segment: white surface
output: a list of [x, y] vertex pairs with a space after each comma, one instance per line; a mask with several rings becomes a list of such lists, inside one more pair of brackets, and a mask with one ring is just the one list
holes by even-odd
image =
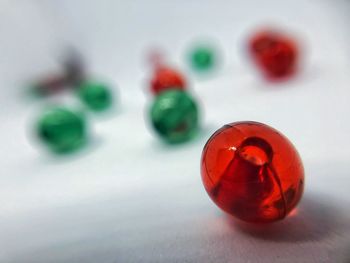
[[[39, 1], [2, 0], [0, 5], [0, 77], [3, 93], [0, 99], [1, 142], [0, 165], [0, 262], [86, 262], [216, 262], [350, 262], [350, 224], [349, 159], [350, 155], [349, 92], [350, 40], [348, 28], [350, 5], [348, 1], [219, 1]], [[200, 179], [199, 162], [202, 147], [211, 133], [224, 124], [239, 120], [254, 120], [270, 124], [288, 136], [298, 149], [304, 161], [306, 173], [306, 188], [304, 197], [295, 215], [279, 223], [259, 227], [246, 225], [233, 221], [219, 211], [206, 195]], [[30, 139], [31, 124], [46, 103], [24, 100], [19, 85], [31, 76], [57, 69], [58, 65], [53, 58], [66, 43], [75, 45], [87, 56], [91, 72], [118, 87], [120, 107], [115, 113], [105, 116], [89, 116], [92, 132], [91, 146], [85, 151], [71, 158], [54, 158]], [[172, 62], [185, 70], [183, 54], [187, 45], [198, 36], [212, 37], [219, 42], [224, 58], [222, 69], [215, 78], [199, 80], [190, 75], [193, 93], [200, 100], [203, 111], [203, 132], [195, 142], [171, 148], [161, 144], [150, 132], [144, 119], [150, 98], [144, 91], [149, 72], [145, 60], [145, 52], [154, 45], [164, 47]], [[304, 68], [295, 80], [281, 85], [272, 85], [260, 79], [241, 53], [246, 36], [257, 26], [266, 22], [288, 29], [300, 36], [305, 50]], [[53, 99], [76, 105], [76, 101], [66, 97]]]

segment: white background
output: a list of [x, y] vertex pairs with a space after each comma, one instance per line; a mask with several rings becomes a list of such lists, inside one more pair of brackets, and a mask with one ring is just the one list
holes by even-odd
[[[82, 1], [0, 0], [0, 81], [1, 85], [0, 108], [1, 133], [0, 170], [0, 262], [46, 262], [202, 262], [350, 262], [350, 175], [349, 70], [350, 66], [349, 1], [334, 0], [246, 1], [172, 1], [168, 0]], [[199, 161], [202, 148], [209, 136], [223, 124], [240, 120], [254, 120], [269, 124], [288, 136], [298, 149], [303, 159], [306, 173], [306, 187], [303, 199], [295, 213], [281, 222], [269, 225], [253, 226], [240, 223], [226, 216], [209, 200], [200, 180]], [[57, 57], [67, 45], [74, 45], [85, 55], [90, 70], [96, 79], [108, 82], [115, 89], [118, 106], [107, 115], [87, 114], [91, 135], [90, 143], [84, 151], [73, 156], [59, 157], [51, 155], [32, 138], [32, 128], [38, 115], [48, 104], [59, 103], [78, 108], [80, 104], [71, 93], [48, 100], [30, 100], [24, 94], [27, 79], [60, 69]], [[148, 127], [147, 109], [152, 99], [146, 91], [151, 69], [146, 61], [147, 53], [152, 47], [162, 47], [169, 61], [184, 71], [191, 84], [191, 92], [200, 103], [202, 111], [202, 133], [191, 143], [172, 147], [162, 144]], [[286, 83], [272, 84], [261, 79], [243, 53], [246, 38], [258, 27], [266, 24], [289, 31], [298, 39], [303, 49], [303, 66], [296, 78]], [[188, 72], [184, 55], [188, 46], [198, 37], [213, 38], [223, 58], [222, 66], [215, 76], [200, 78]]]

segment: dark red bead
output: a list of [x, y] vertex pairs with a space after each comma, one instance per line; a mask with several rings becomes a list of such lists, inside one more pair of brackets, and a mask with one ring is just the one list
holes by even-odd
[[65, 76], [57, 75], [53, 75], [41, 80], [34, 84], [33, 85], [34, 91], [39, 93], [41, 95], [48, 95], [57, 93], [63, 91], [67, 82], [67, 80]]
[[302, 162], [297, 151], [288, 139], [276, 130], [264, 124], [255, 122], [237, 122], [226, 125], [214, 133], [204, 147], [201, 162], [201, 169], [202, 179], [206, 190], [211, 198], [221, 209], [242, 220], [250, 222], [270, 222], [282, 219], [296, 206], [302, 196], [304, 185], [304, 172]]
[[282, 34], [271, 31], [263, 31], [256, 34], [250, 39], [249, 46], [249, 50], [253, 59], [266, 76], [273, 79], [289, 77], [295, 72], [297, 66], [298, 60], [298, 50], [296, 42], [287, 36]]
[[157, 94], [158, 94], [163, 91], [171, 88], [172, 89], [179, 89], [184, 90], [186, 85], [185, 80], [181, 73], [171, 68], [163, 66], [161, 66], [156, 68], [153, 79], [151, 81], [151, 89], [152, 93]]

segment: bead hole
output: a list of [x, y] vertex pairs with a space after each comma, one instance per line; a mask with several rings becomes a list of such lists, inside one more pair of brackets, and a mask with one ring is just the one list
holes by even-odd
[[256, 137], [251, 137], [244, 140], [241, 145], [238, 149], [238, 153], [242, 158], [251, 163], [258, 166], [261, 166], [265, 164], [270, 162], [272, 159], [272, 149], [271, 147], [264, 139]]

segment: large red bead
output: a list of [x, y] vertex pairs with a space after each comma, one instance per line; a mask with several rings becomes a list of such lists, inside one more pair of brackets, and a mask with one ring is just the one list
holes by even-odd
[[180, 72], [177, 71], [171, 68], [163, 66], [159, 66], [155, 71], [154, 77], [151, 81], [151, 90], [154, 94], [158, 94], [163, 91], [168, 89], [173, 88], [184, 90], [186, 84], [184, 79]]
[[263, 31], [253, 36], [250, 40], [249, 45], [249, 49], [252, 57], [255, 62], [263, 72], [268, 78], [277, 79], [288, 77], [292, 75], [295, 71], [297, 66], [298, 60], [298, 50], [296, 42], [290, 38], [282, 34], [271, 31]]
[[222, 209], [228, 213], [242, 220], [250, 222], [270, 222], [282, 219], [296, 206], [302, 196], [304, 185], [304, 171], [302, 162], [297, 151], [288, 139], [276, 130], [262, 123], [248, 121], [228, 124], [215, 132], [208, 141], [203, 150], [201, 162], [201, 174], [206, 191], [214, 202]]

